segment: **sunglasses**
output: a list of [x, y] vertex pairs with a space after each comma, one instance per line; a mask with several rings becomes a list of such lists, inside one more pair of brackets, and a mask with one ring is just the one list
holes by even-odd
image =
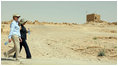
[[18, 16], [17, 18], [19, 18]]
[[14, 16], [18, 18], [20, 17], [16, 16]]

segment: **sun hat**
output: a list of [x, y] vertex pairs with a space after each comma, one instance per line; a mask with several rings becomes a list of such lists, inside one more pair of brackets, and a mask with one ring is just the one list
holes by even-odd
[[20, 15], [18, 14], [14, 14], [13, 17], [20, 17]]
[[20, 24], [26, 23], [28, 21], [24, 19], [24, 18], [20, 20]]

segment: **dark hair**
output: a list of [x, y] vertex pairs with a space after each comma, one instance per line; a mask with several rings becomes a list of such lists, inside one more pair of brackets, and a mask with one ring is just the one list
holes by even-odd
[[17, 16], [13, 16], [13, 20], [14, 18], [15, 17]]
[[18, 16], [13, 16], [13, 19], [16, 17]]

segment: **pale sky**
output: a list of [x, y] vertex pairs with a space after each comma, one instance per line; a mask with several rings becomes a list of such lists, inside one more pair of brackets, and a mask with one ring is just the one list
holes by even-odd
[[28, 20], [35, 21], [33, 20], [38, 20], [40, 22], [44, 21], [49, 22], [70, 22], [77, 23], [81, 24], [86, 22], [86, 14], [96, 13], [101, 15], [101, 20], [104, 20], [110, 22], [116, 22], [117, 20], [117, 1], [93, 1], [95, 2], [91, 1], [15, 1], [17, 2], [13, 1], [2, 1], [1, 4], [1, 15], [2, 13], [1, 17], [2, 21], [7, 21], [12, 19], [12, 15], [16, 13], [17, 13], [22, 16], [20, 17], [22, 18], [19, 19], [24, 18]]

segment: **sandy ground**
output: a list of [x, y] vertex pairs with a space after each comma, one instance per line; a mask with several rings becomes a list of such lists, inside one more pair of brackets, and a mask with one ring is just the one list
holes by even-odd
[[[65, 25], [28, 25], [30, 24], [24, 25], [27, 27], [25, 28], [30, 28], [31, 32], [31, 34], [29, 35], [27, 35], [27, 42], [29, 46], [32, 55], [32, 59], [25, 59], [26, 55], [25, 54], [24, 47], [22, 50], [19, 57], [21, 58], [21, 60], [20, 62], [16, 61], [13, 61], [12, 55], [11, 53], [11, 57], [7, 59], [3, 56], [3, 52], [7, 51], [13, 47], [13, 43], [12, 42], [5, 46], [4, 43], [4, 42], [8, 40], [9, 26], [10, 25], [2, 24], [3, 29], [4, 29], [1, 35], [1, 64], [6, 65], [113, 65], [117, 64], [117, 25], [98, 25], [100, 24], [95, 25], [87, 24], [73, 25], [69, 26]], [[98, 56], [98, 53], [103, 50], [104, 50], [105, 56]]]

